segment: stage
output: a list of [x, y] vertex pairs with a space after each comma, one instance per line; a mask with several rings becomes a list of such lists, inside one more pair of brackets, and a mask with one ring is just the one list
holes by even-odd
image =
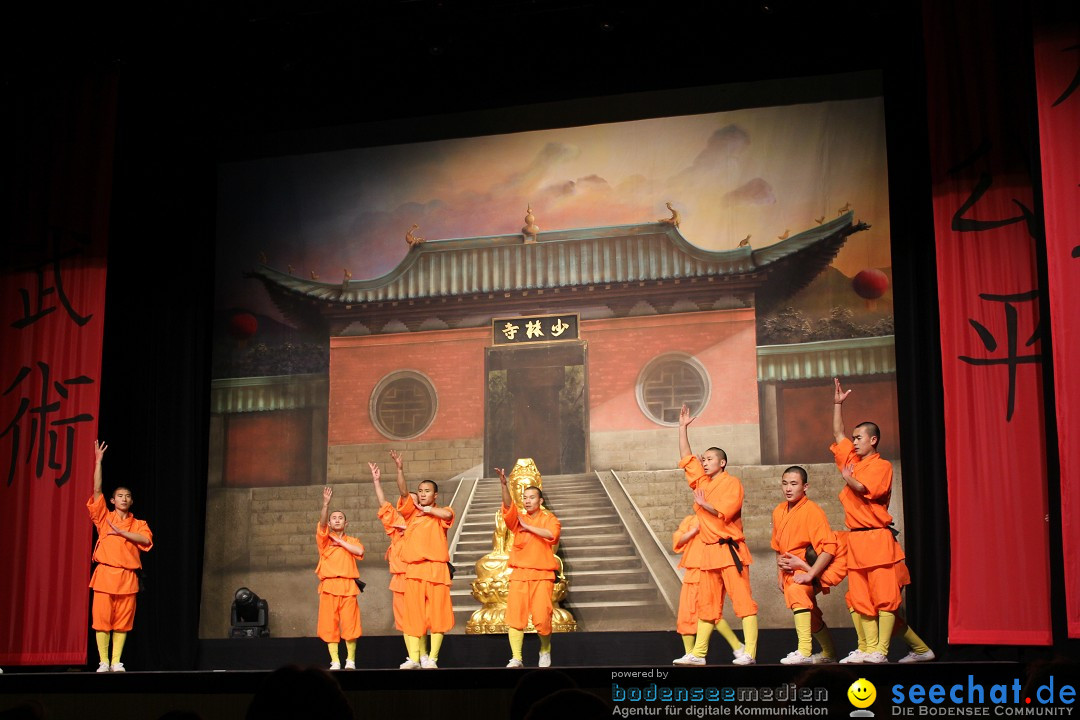
[[[603, 716], [705, 717], [715, 715], [777, 715], [846, 716], [854, 709], [846, 692], [855, 679], [866, 678], [876, 687], [877, 697], [871, 709], [878, 716], [920, 714], [977, 705], [980, 693], [987, 715], [1069, 714], [1071, 704], [1043, 705], [1035, 695], [1041, 684], [1058, 702], [1069, 698], [1061, 692], [1077, 679], [1076, 664], [1050, 668], [1028, 689], [1028, 672], [1038, 666], [1014, 661], [895, 663], [907, 650], [894, 642], [890, 665], [785, 666], [778, 663], [794, 639], [791, 631], [762, 631], [757, 666], [735, 667], [721, 638], [714, 638], [706, 667], [673, 667], [669, 661], [682, 653], [678, 637], [671, 632], [565, 634], [554, 637], [552, 670], [536, 671], [537, 640], [526, 637], [524, 670], [504, 669], [509, 654], [505, 636], [447, 636], [437, 671], [402, 671], [395, 667], [405, 656], [401, 638], [386, 636], [361, 638], [358, 648], [358, 670], [333, 673], [358, 718], [384, 717], [497, 718], [524, 717], [520, 704], [563, 688], [577, 687], [607, 704]], [[286, 665], [326, 667], [325, 647], [315, 638], [272, 638], [256, 640], [201, 640], [198, 670], [179, 672], [141, 671], [132, 663], [127, 673], [96, 674], [89, 666], [79, 669], [6, 668], [0, 679], [0, 718], [33, 716], [6, 714], [24, 703], [38, 704], [45, 718], [155, 719], [171, 711], [192, 711], [205, 720], [241, 718], [273, 669]], [[852, 631], [836, 632], [837, 652], [846, 653], [854, 640]], [[935, 684], [945, 687], [944, 702], [932, 703], [927, 694]], [[990, 699], [993, 686], [1004, 686], [1004, 703]], [[1056, 675], [1051, 692], [1045, 685], [1048, 674]], [[949, 701], [949, 687], [964, 703]]]

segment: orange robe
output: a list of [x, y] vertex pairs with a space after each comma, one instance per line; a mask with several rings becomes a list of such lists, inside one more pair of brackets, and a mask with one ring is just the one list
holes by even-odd
[[558, 543], [561, 533], [561, 524], [555, 515], [542, 507], [530, 515], [524, 516], [527, 524], [552, 532], [553, 538], [546, 539], [520, 528], [520, 512], [516, 505], [502, 507], [503, 518], [508, 529], [514, 533], [514, 542], [509, 554], [508, 566], [511, 570], [505, 621], [508, 627], [518, 630], [525, 630], [531, 614], [534, 627], [539, 635], [549, 635], [552, 631], [551, 620], [553, 612], [552, 593], [556, 574], [559, 566], [554, 554], [554, 546]]
[[[689, 455], [680, 460], [679, 467], [683, 469], [690, 489], [702, 489], [706, 500], [719, 514], [713, 515], [695, 503], [695, 512], [700, 528], [699, 537], [703, 545], [701, 570], [705, 571], [699, 583], [699, 619], [714, 623], [720, 616], [708, 617], [702, 613], [704, 608], [722, 610], [724, 593], [730, 595], [736, 616], [741, 618], [757, 614], [758, 607], [751, 594], [749, 575], [749, 566], [752, 560], [743, 531], [741, 515], [744, 493], [740, 480], [723, 470], [713, 477], [707, 476], [697, 456]], [[743, 567], [736, 566], [735, 556]]]
[[[104, 495], [100, 494], [87, 500], [88, 515], [98, 532], [98, 540], [93, 553], [93, 561], [97, 563], [88, 586], [93, 589], [92, 626], [94, 630], [126, 632], [132, 628], [139, 582], [136, 571], [142, 567], [140, 553], [148, 551], [153, 547], [153, 535], [147, 523], [137, 519], [129, 513], [126, 518], [121, 519], [115, 510], [108, 512]], [[140, 534], [148, 538], [150, 542], [145, 545], [139, 545], [111, 532], [110, 522], [122, 531]]]
[[849, 589], [847, 599], [849, 606], [866, 616], [876, 616], [879, 611], [895, 611], [900, 605], [902, 588], [910, 582], [903, 552], [889, 528], [892, 518], [888, 511], [891, 495], [892, 465], [875, 452], [860, 460], [851, 441], [846, 438], [829, 446], [839, 469], [853, 464], [852, 476], [867, 489], [862, 493], [857, 493], [845, 484], [839, 496], [845, 511], [845, 523], [849, 529], [847, 558]]
[[390, 541], [385, 557], [388, 563], [391, 577], [389, 587], [392, 593], [392, 605], [395, 628], [401, 632], [403, 628], [401, 623], [404, 613], [405, 565], [400, 556], [404, 531], [400, 526], [405, 524], [404, 517], [388, 502], [383, 502], [378, 511], [378, 516]]
[[701, 560], [704, 546], [700, 540], [700, 533], [685, 543], [680, 542], [682, 536], [698, 525], [696, 514], [684, 518], [672, 536], [672, 550], [681, 555], [678, 566], [684, 569], [676, 626], [677, 632], [681, 635], [695, 635], [697, 631], [698, 614], [698, 589], [701, 576]]
[[[341, 639], [354, 640], [362, 634], [361, 620], [357, 598], [359, 591], [356, 581], [359, 576], [357, 562], [363, 555], [355, 556], [344, 548], [331, 541], [329, 526], [319, 524], [316, 531], [316, 540], [320, 559], [315, 572], [320, 580], [318, 590], [320, 597], [317, 625], [317, 634], [326, 643], [336, 643]], [[340, 535], [339, 539], [362, 548], [361, 540], [352, 536]]]
[[450, 518], [445, 520], [424, 513], [417, 508], [409, 494], [400, 499], [398, 508], [407, 524], [403, 539], [400, 558], [405, 565], [406, 588], [404, 593], [405, 615], [402, 620], [403, 632], [407, 635], [419, 637], [428, 633], [445, 633], [455, 625], [450, 597], [449, 559], [447, 533], [454, 520], [453, 511], [448, 507], [440, 508], [450, 513]]
[[[779, 554], [790, 553], [808, 562], [806, 556], [807, 549], [812, 547], [818, 555], [825, 553], [836, 556], [837, 541], [824, 512], [818, 505], [804, 496], [791, 508], [786, 501], [779, 504], [772, 513], [772, 531], [771, 546]], [[808, 610], [812, 612], [815, 620], [814, 625], [820, 626], [821, 614], [815, 599], [815, 583], [805, 585], [794, 582], [793, 573], [786, 573], [778, 568], [778, 578], [784, 593], [785, 605], [793, 610]]]

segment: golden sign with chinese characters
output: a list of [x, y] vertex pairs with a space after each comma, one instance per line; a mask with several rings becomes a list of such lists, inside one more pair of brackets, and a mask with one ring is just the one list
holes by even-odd
[[494, 345], [505, 345], [572, 340], [579, 340], [579, 315], [573, 314], [530, 316], [511, 318], [497, 318], [492, 320], [493, 340]]

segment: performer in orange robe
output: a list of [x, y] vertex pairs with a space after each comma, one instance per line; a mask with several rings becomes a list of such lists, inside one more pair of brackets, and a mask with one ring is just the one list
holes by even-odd
[[[149, 551], [153, 545], [153, 536], [146, 522], [135, 518], [130, 511], [133, 501], [131, 490], [123, 486], [116, 488], [110, 500], [114, 508], [113, 512], [108, 512], [102, 491], [102, 460], [108, 445], [95, 440], [95, 465], [92, 496], [87, 503], [90, 518], [97, 531], [98, 539], [93, 552], [93, 560], [96, 564], [89, 586], [93, 590], [92, 627], [96, 632], [96, 642], [99, 653], [99, 665], [96, 672], [121, 672], [125, 670], [121, 657], [127, 634], [132, 628], [139, 582], [137, 571], [142, 567], [139, 553]], [[109, 656], [110, 632], [112, 644], [111, 663]]]
[[[892, 465], [876, 451], [881, 431], [873, 422], [862, 422], [856, 426], [850, 440], [847, 436], [841, 406], [853, 390], [843, 391], [838, 379], [834, 377], [833, 432], [835, 442], [829, 447], [846, 483], [839, 496], [845, 512], [845, 522], [850, 531], [848, 538], [848, 605], [858, 614], [868, 652], [854, 651], [841, 662], [885, 663], [901, 600], [902, 588], [911, 582], [902, 551], [896, 540], [888, 508], [891, 499]], [[920, 662], [933, 659], [933, 653], [920, 640], [903, 662]]]
[[703, 544], [701, 574], [698, 585], [698, 631], [694, 649], [673, 662], [680, 665], [697, 665], [704, 664], [712, 631], [721, 617], [725, 594], [730, 595], [735, 614], [743, 620], [744, 654], [736, 656], [734, 663], [742, 665], [754, 663], [757, 645], [757, 605], [752, 596], [749, 579], [749, 566], [752, 560], [743, 532], [741, 515], [744, 492], [740, 481], [725, 471], [727, 456], [722, 449], [714, 447], [708, 449], [700, 459], [691, 452], [687, 429], [692, 420], [688, 407], [684, 405], [680, 412], [679, 442], [681, 459], [679, 465], [684, 471], [689, 486], [694, 491], [695, 513], [698, 519], [700, 540]]
[[[781, 660], [781, 664], [803, 664], [834, 662], [835, 654], [831, 638], [815, 598], [820, 586], [816, 581], [830, 564], [836, 553], [837, 542], [822, 509], [805, 495], [808, 483], [805, 469], [799, 466], [791, 466], [782, 474], [781, 487], [786, 499], [773, 510], [771, 547], [777, 552], [778, 586], [785, 598], [785, 605], [792, 610], [798, 639], [798, 648]], [[795, 571], [789, 568], [792, 557], [806, 562], [807, 551], [812, 548], [816, 555], [815, 561], [808, 571]], [[816, 635], [823, 651], [816, 655], [812, 653], [812, 639]]]
[[555, 515], [542, 506], [543, 494], [539, 487], [531, 486], [521, 492], [525, 513], [523, 518], [512, 498], [504, 469], [496, 468], [501, 484], [503, 518], [509, 531], [514, 533], [514, 541], [509, 553], [508, 564], [510, 571], [507, 607], [505, 618], [512, 655], [507, 667], [523, 667], [522, 654], [525, 630], [531, 618], [540, 642], [538, 667], [551, 666], [552, 596], [559, 565], [553, 552], [561, 533], [561, 524]]
[[[401, 669], [438, 668], [437, 662], [444, 634], [455, 626], [450, 596], [449, 554], [446, 534], [455, 519], [451, 507], [437, 507], [438, 487], [434, 481], [421, 481], [416, 492], [418, 501], [414, 502], [407, 489], [401, 456], [395, 451], [390, 451], [397, 467], [397, 483], [399, 490], [398, 509], [407, 523], [400, 556], [406, 567], [405, 612], [402, 621], [406, 645], [409, 651], [409, 660], [401, 664]], [[429, 630], [431, 634], [430, 647], [426, 664], [421, 661], [421, 639]]]
[[345, 534], [347, 519], [342, 511], [330, 512], [329, 507], [333, 492], [329, 486], [323, 489], [323, 500], [316, 532], [319, 561], [315, 572], [320, 580], [318, 590], [320, 599], [316, 634], [327, 644], [331, 660], [330, 670], [341, 669], [338, 645], [341, 639], [345, 638], [347, 650], [346, 669], [355, 669], [356, 640], [362, 633], [358, 597], [359, 593], [357, 559], [363, 559], [364, 549], [359, 539]]

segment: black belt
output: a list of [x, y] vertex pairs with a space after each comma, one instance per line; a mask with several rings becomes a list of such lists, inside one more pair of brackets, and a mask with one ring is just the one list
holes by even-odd
[[889, 526], [874, 528], [856, 528], [848, 530], [851, 532], [864, 532], [876, 530], [888, 530], [893, 536], [894, 540], [898, 538], [900, 531], [893, 527], [893, 523], [889, 523]]
[[743, 570], [743, 564], [737, 553], [738, 542], [730, 538], [721, 538], [718, 542], [721, 544], [725, 544], [729, 547], [735, 567], [740, 574]]

